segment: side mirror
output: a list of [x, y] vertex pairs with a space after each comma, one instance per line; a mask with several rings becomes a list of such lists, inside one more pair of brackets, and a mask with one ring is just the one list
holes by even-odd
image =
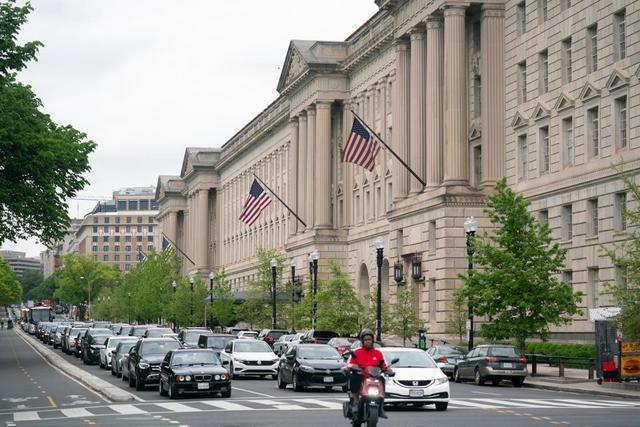
[[295, 358], [296, 357], [292, 354], [286, 354], [286, 359], [290, 360], [294, 360]]
[[392, 359], [390, 363], [390, 365], [393, 365], [399, 362], [400, 359], [397, 357], [396, 357]]

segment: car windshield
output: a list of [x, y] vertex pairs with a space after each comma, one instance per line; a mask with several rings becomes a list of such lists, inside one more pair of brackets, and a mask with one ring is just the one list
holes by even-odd
[[127, 335], [131, 331], [132, 327], [130, 326], [123, 326], [120, 330], [120, 335]]
[[162, 337], [162, 335], [171, 333], [173, 332], [171, 329], [167, 328], [151, 328], [153, 329], [149, 329], [146, 333], [147, 337]]
[[282, 331], [273, 331], [269, 334], [266, 334], [274, 338], [275, 339], [279, 338], [284, 335], [286, 335], [286, 332]]
[[144, 334], [149, 327], [145, 327], [147, 326], [143, 327], [133, 327], [131, 334], [136, 336], [140, 336], [144, 335]]
[[490, 349], [490, 355], [496, 357], [512, 357], [516, 358], [520, 357], [519, 355], [513, 347], [493, 347], [491, 348]]
[[178, 352], [174, 354], [172, 362], [172, 366], [181, 365], [206, 364], [220, 365], [220, 361], [215, 353], [211, 351], [199, 351], [197, 352]]
[[207, 343], [207, 347], [212, 348], [221, 349], [225, 347], [228, 342], [232, 339], [234, 338], [230, 337], [208, 337]]
[[206, 334], [206, 331], [200, 330], [194, 330], [192, 331], [185, 331], [184, 338], [184, 342], [190, 345], [196, 345], [200, 336], [201, 335]]
[[438, 354], [449, 355], [464, 355], [465, 353], [457, 348], [445, 346], [444, 346], [437, 348], [437, 352]]
[[423, 351], [384, 351], [384, 356], [389, 364], [394, 358], [399, 358], [398, 362], [392, 368], [436, 368], [437, 366], [429, 356]]
[[127, 338], [121, 337], [117, 338], [111, 337], [108, 342], [107, 347], [107, 348], [111, 349], [116, 348], [119, 343], [125, 341], [132, 341], [133, 344], [135, 341], [125, 339]]
[[70, 332], [69, 336], [70, 335], [76, 337], [77, 337], [78, 333], [85, 332], [86, 330], [87, 329], [77, 328], [73, 328]]
[[309, 347], [303, 347], [299, 348], [298, 353], [298, 357], [305, 359], [341, 359], [341, 357], [337, 351], [334, 348], [316, 345]]
[[266, 342], [262, 341], [246, 341], [244, 342], [240, 341], [236, 341], [234, 351], [239, 353], [246, 352], [271, 352], [272, 350]]
[[146, 342], [142, 344], [140, 354], [145, 355], [165, 354], [169, 351], [175, 349], [180, 348], [180, 344], [174, 340], [169, 340], [165, 341], [160, 341]]
[[313, 335], [316, 338], [331, 338], [338, 337], [339, 334], [335, 332], [329, 331], [315, 331]]
[[105, 342], [107, 338], [109, 338], [110, 335], [102, 334], [104, 335], [93, 335], [93, 344], [98, 345], [103, 345]]
[[242, 331], [240, 334], [240, 336], [245, 337], [254, 337], [254, 338], [258, 336], [258, 334], [257, 332], [247, 331]]
[[121, 353], [126, 353], [137, 343], [134, 341], [130, 341], [132, 342], [122, 342], [119, 349], [118, 348], [118, 353], [123, 354]]
[[99, 335], [112, 335], [115, 333], [109, 329], [102, 328], [98, 329], [96, 328], [92, 328], [89, 330], [89, 334], [92, 335], [96, 336]]

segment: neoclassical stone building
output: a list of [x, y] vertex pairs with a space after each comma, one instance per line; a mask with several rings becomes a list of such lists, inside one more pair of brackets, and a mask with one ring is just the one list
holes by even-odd
[[[159, 176], [157, 188], [160, 227], [194, 262], [184, 261], [185, 273], [203, 275], [223, 267], [237, 291], [255, 275], [256, 247], [277, 248], [296, 265], [298, 274], [308, 275], [307, 255], [316, 249], [320, 254], [320, 276], [327, 273], [327, 259], [340, 261], [363, 299], [375, 288], [377, 271], [373, 239], [384, 237], [383, 292], [386, 302], [394, 303], [393, 263], [403, 262], [406, 278], [415, 293], [415, 308], [434, 335], [446, 335], [452, 291], [461, 285], [457, 275], [466, 268], [464, 219], [475, 215], [480, 233], [490, 225], [483, 212], [485, 197], [502, 176], [532, 201], [531, 209], [550, 224], [555, 235], [570, 250], [564, 278], [586, 293], [614, 275], [610, 261], [599, 253], [600, 245], [613, 241], [624, 189], [609, 166], [622, 158], [628, 171], [638, 170], [638, 121], [639, 5], [635, 2], [535, 0], [522, 1], [376, 0], [380, 10], [344, 41], [291, 41], [277, 86], [279, 97], [219, 148], [187, 148], [179, 176]], [[339, 160], [353, 117], [354, 110], [427, 182], [425, 187], [385, 150], [379, 155], [373, 172]], [[275, 200], [250, 228], [237, 220], [255, 173], [303, 218], [306, 228]], [[558, 334], [585, 340], [593, 329], [585, 315]], [[595, 24], [598, 54], [595, 69], [585, 54]], [[413, 280], [409, 270], [414, 259], [422, 265], [423, 279]], [[607, 303], [592, 292], [585, 301], [585, 309]], [[612, 53], [624, 48], [624, 56]]]

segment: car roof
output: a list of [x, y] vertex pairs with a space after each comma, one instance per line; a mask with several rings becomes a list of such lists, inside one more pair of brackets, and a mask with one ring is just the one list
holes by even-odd
[[188, 352], [212, 352], [216, 353], [214, 351], [208, 348], [181, 348], [172, 350], [170, 350], [177, 353]]
[[166, 341], [172, 342], [176, 340], [173, 338], [155, 337], [157, 338], [142, 338], [140, 339], [144, 342], [168, 342]]
[[420, 352], [424, 352], [424, 350], [416, 348], [400, 347], [380, 347], [380, 350], [384, 352], [387, 351], [392, 351], [411, 352], [415, 352], [419, 351]]

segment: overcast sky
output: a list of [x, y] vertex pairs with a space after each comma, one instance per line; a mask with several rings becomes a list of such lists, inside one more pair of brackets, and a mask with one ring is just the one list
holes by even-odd
[[[109, 197], [112, 191], [122, 187], [155, 185], [159, 174], [179, 174], [185, 148], [189, 146], [220, 146], [277, 97], [276, 87], [290, 39], [343, 40], [378, 10], [374, 0], [105, 0], [30, 0], [34, 9], [20, 35], [21, 41], [39, 40], [44, 43], [35, 61], [19, 76], [19, 80], [30, 84], [43, 103], [45, 112], [58, 124], [71, 124], [99, 145], [91, 157], [91, 172], [86, 176], [91, 184], [80, 193], [88, 196]], [[6, 241], [2, 248], [26, 251], [28, 256], [37, 256], [44, 247], [31, 239], [14, 244]], [[96, 202], [68, 201], [71, 216], [84, 216]]]

